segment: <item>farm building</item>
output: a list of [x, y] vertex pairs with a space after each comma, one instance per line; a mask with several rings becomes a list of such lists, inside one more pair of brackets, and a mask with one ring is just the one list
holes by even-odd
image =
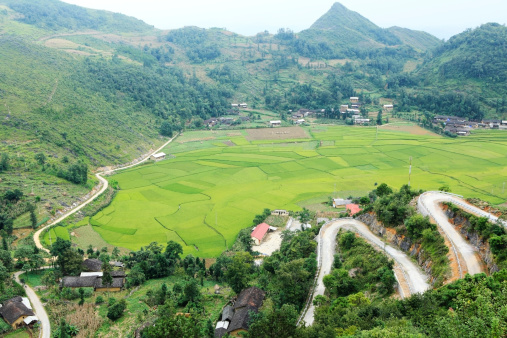
[[88, 272], [100, 272], [102, 269], [102, 265], [103, 263], [98, 259], [87, 259], [83, 261], [82, 266], [83, 270], [87, 271]]
[[333, 199], [333, 207], [336, 208], [340, 206], [344, 206], [352, 203], [352, 200], [349, 200], [337, 198], [335, 199]]
[[249, 328], [250, 314], [252, 312], [257, 313], [262, 305], [265, 295], [264, 291], [256, 287], [251, 287], [241, 291], [236, 300], [234, 301], [232, 306], [229, 305], [225, 307], [222, 313], [221, 319], [217, 324], [215, 330], [215, 337], [221, 337], [227, 333], [234, 337], [241, 337], [243, 332], [247, 332]]
[[8, 300], [0, 306], [0, 314], [4, 319], [12, 328], [16, 329], [24, 325], [29, 325], [33, 323], [38, 321], [38, 319], [35, 315], [29, 302], [28, 298], [19, 296]]
[[305, 120], [303, 119], [299, 119], [295, 121], [295, 124], [301, 124], [305, 123]]
[[238, 106], [240, 106], [240, 108], [247, 108], [248, 107], [247, 103], [242, 103]]
[[238, 108], [239, 106], [239, 104], [233, 104], [235, 103], [231, 104], [231, 107], [234, 108]]
[[252, 230], [251, 236], [253, 239], [255, 243], [255, 245], [260, 245], [260, 244], [267, 233], [270, 227], [267, 223], [260, 223], [262, 224], [257, 225], [253, 231]]
[[346, 207], [346, 209], [350, 211], [349, 214], [351, 216], [352, 216], [362, 210], [359, 206], [360, 205], [354, 204], [347, 204]]
[[104, 285], [101, 276], [94, 275], [92, 276], [79, 277], [69, 276], [63, 277], [60, 284], [60, 288], [68, 287], [69, 288], [78, 288], [87, 287], [94, 288], [95, 291], [104, 291], [117, 292], [122, 290], [125, 282], [125, 277], [115, 277], [112, 272], [113, 282], [109, 285]]
[[166, 156], [166, 154], [162, 152], [154, 154], [153, 153], [150, 157], [151, 160], [157, 161], [164, 160]]
[[271, 215], [280, 216], [289, 216], [289, 212], [286, 210], [280, 209], [276, 209], [278, 210], [273, 210], [271, 213]]
[[384, 110], [388, 110], [388, 111], [393, 109], [393, 105], [391, 104], [384, 104], [383, 107]]
[[350, 97], [350, 102], [353, 103], [357, 103], [359, 100], [359, 98], [357, 97]]
[[362, 124], [360, 125], [368, 124], [370, 123], [370, 119], [365, 119], [357, 118], [355, 119], [354, 120], [354, 124]]
[[273, 126], [281, 126], [281, 121], [279, 120], [272, 120], [274, 121], [270, 121], [270, 125]]
[[339, 111], [342, 112], [346, 112], [349, 107], [348, 105], [341, 105]]

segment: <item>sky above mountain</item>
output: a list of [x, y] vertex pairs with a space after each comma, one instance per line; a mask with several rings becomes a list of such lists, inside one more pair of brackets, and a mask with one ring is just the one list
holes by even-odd
[[[244, 35], [252, 35], [265, 30], [275, 33], [280, 27], [289, 28], [297, 32], [308, 28], [321, 16], [327, 12], [336, 1], [332, 0], [297, 1], [291, 0], [217, 0], [213, 1], [202, 0], [169, 1], [163, 0], [62, 0], [66, 2], [89, 8], [102, 9], [133, 16], [161, 29], [173, 29], [191, 25], [205, 28], [220, 27]], [[474, 28], [484, 23], [493, 22], [503, 24], [507, 23], [507, 1], [503, 0], [382, 0], [341, 0], [340, 2], [349, 9], [357, 12], [382, 28], [396, 26], [425, 31], [438, 37], [446, 39], [469, 28]]]

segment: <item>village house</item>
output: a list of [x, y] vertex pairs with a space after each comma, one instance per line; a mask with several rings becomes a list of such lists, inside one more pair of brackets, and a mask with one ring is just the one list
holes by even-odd
[[241, 291], [236, 300], [232, 302], [232, 305], [225, 306], [220, 319], [215, 328], [214, 336], [220, 338], [227, 333], [231, 336], [236, 337], [241, 337], [243, 332], [247, 332], [249, 328], [250, 313], [257, 313], [262, 305], [265, 295], [264, 291], [256, 287], [251, 287]]
[[150, 157], [151, 160], [158, 161], [164, 160], [166, 156], [166, 154], [162, 152], [158, 152], [160, 153], [152, 154]]
[[353, 103], [358, 103], [359, 101], [359, 97], [350, 97], [350, 102]]
[[354, 124], [361, 125], [369, 124], [370, 123], [370, 119], [355, 118], [354, 120]]
[[305, 120], [303, 119], [299, 119], [294, 122], [294, 123], [299, 125], [305, 123]]
[[455, 123], [468, 121], [466, 120], [468, 119], [455, 116], [436, 115], [433, 120], [433, 123], [444, 122], [445, 124], [450, 123]]
[[334, 208], [346, 206], [347, 204], [351, 204], [352, 202], [352, 200], [336, 198], [334, 199], [333, 200], [333, 206]]
[[281, 126], [281, 121], [279, 120], [272, 120], [274, 121], [270, 121], [270, 126], [274, 127], [277, 126]]
[[280, 209], [276, 209], [278, 210], [273, 210], [271, 213], [271, 215], [280, 216], [289, 216], [289, 212], [286, 210]]
[[84, 271], [91, 272], [98, 272], [102, 271], [102, 267], [103, 263], [98, 259], [85, 259], [82, 264], [82, 267]]
[[247, 108], [247, 106], [248, 108], [247, 103], [242, 103], [238, 105], [241, 107], [239, 108]]
[[391, 111], [393, 109], [393, 105], [391, 104], [384, 104], [383, 107], [384, 110]]
[[251, 236], [255, 243], [255, 245], [260, 245], [260, 244], [266, 235], [270, 227], [267, 223], [261, 223], [255, 227], [251, 234]]
[[103, 273], [101, 272], [83, 273], [79, 276], [69, 276], [63, 277], [60, 283], [60, 288], [68, 287], [73, 289], [87, 287], [92, 288], [96, 291], [101, 291], [118, 292], [122, 290], [124, 286], [125, 282], [125, 273], [122, 271], [111, 271], [112, 283], [108, 285], [103, 285]]
[[486, 119], [482, 121], [487, 126], [492, 129], [499, 129], [500, 125], [501, 125], [502, 121], [497, 119]]
[[349, 107], [348, 105], [341, 105], [339, 111], [342, 112], [346, 112]]
[[233, 104], [235, 103], [231, 104], [232, 109], [233, 108], [236, 108], [236, 110], [239, 106], [239, 104]]
[[33, 311], [28, 298], [19, 296], [8, 300], [3, 303], [0, 307], [0, 314], [9, 325], [14, 329], [18, 328], [25, 325], [30, 325], [37, 322], [38, 320]]
[[205, 125], [209, 127], [213, 127], [214, 126], [218, 123], [218, 119], [216, 118], [211, 118], [203, 121], [204, 125]]

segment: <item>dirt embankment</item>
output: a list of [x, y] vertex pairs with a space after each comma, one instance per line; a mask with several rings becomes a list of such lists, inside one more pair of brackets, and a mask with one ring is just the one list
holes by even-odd
[[414, 244], [408, 237], [404, 236], [398, 235], [395, 230], [391, 228], [387, 228], [377, 220], [374, 214], [367, 213], [360, 216], [356, 219], [366, 224], [374, 234], [387, 240], [387, 242], [399, 248], [410, 256], [414, 257], [421, 268], [430, 278], [429, 282], [433, 287], [437, 280], [437, 276], [433, 276], [432, 269], [433, 262], [425, 255], [424, 251], [419, 244]]
[[443, 204], [441, 206], [449, 220], [449, 222], [454, 226], [456, 230], [460, 232], [464, 238], [465, 238], [476, 248], [479, 255], [486, 266], [487, 271], [491, 274], [500, 270], [494, 261], [493, 255], [491, 252], [489, 243], [476, 232], [471, 229], [471, 225], [468, 218], [456, 213], [450, 208], [447, 205]]

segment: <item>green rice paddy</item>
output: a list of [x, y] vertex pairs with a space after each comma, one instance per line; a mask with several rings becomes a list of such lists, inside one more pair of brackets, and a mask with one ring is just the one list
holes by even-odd
[[114, 175], [121, 188], [111, 205], [90, 219], [94, 229], [106, 240], [113, 245], [136, 250], [155, 241], [161, 243], [174, 240], [182, 244], [184, 253], [202, 257], [214, 257], [232, 245], [240, 229], [250, 226], [254, 216], [265, 208], [299, 210], [303, 202], [321, 197], [324, 202], [332, 193], [342, 197], [363, 195], [374, 188], [375, 184], [384, 182], [396, 188], [408, 182], [409, 157], [413, 158], [411, 182], [412, 187], [426, 190], [437, 189], [446, 183], [454, 192], [469, 197], [477, 197], [499, 205], [507, 199], [503, 186], [507, 173], [507, 131], [477, 131], [471, 137], [453, 139], [436, 136], [421, 136], [398, 131], [379, 130], [377, 135], [376, 128], [319, 126], [307, 129], [310, 137], [306, 139], [283, 141], [246, 141], [246, 131], [186, 132], [163, 151], [174, 156], [163, 161], [126, 170]]

